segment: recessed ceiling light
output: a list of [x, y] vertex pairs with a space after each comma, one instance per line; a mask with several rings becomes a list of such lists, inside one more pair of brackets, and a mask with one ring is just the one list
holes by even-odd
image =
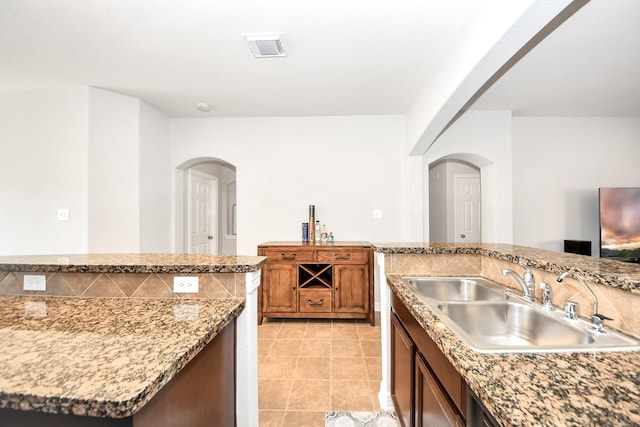
[[211, 108], [210, 105], [204, 102], [201, 102], [197, 104], [197, 109], [202, 112], [209, 112]]
[[283, 57], [287, 56], [288, 54], [287, 48], [282, 33], [271, 33], [269, 34], [243, 34], [243, 36], [247, 42], [251, 51], [256, 58]]

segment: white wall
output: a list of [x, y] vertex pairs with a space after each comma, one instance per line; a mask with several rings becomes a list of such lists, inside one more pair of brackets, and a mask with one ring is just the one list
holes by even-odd
[[513, 150], [514, 244], [563, 251], [563, 239], [592, 240], [592, 254], [596, 256], [599, 252], [598, 187], [640, 187], [640, 118], [609, 118], [599, 117], [577, 118], [542, 117], [514, 117], [513, 122]]
[[169, 252], [171, 231], [170, 214], [171, 210], [169, 156], [169, 118], [136, 98], [90, 87], [89, 92], [89, 240], [88, 250], [93, 253], [128, 252]]
[[138, 99], [91, 87], [89, 93], [89, 218], [89, 252], [139, 252], [140, 190], [140, 180], [139, 169], [140, 157], [139, 142], [140, 128]]
[[170, 230], [170, 213], [172, 209], [169, 189], [171, 185], [169, 161], [169, 120], [167, 116], [142, 101], [140, 107], [140, 125], [139, 146], [140, 158], [139, 169], [140, 197], [139, 238], [140, 242], [139, 247], [141, 252], [164, 253], [170, 252]]
[[447, 192], [449, 189], [447, 185], [447, 162], [443, 161], [435, 164], [429, 168], [429, 189], [428, 193], [429, 207], [428, 215], [429, 225], [429, 242], [447, 242], [447, 217], [448, 213], [447, 204]]
[[[75, 253], [87, 253], [87, 197], [88, 186], [87, 175], [88, 93], [87, 88], [72, 88], [31, 91], [0, 92], [0, 156], [2, 163], [0, 170], [0, 255]], [[57, 221], [57, 208], [68, 208], [70, 212], [70, 221]]]
[[[377, 242], [405, 240], [405, 178], [404, 121], [401, 116], [356, 116], [350, 117], [213, 118], [209, 119], [171, 119], [171, 169], [193, 158], [210, 157], [221, 159], [236, 166], [237, 186], [238, 225], [237, 248], [239, 254], [255, 254], [259, 243], [272, 240], [301, 240], [301, 223], [308, 220], [308, 205], [315, 204], [317, 218], [335, 234], [337, 240], [363, 240]], [[384, 219], [372, 219], [373, 209], [383, 209]]]
[[[0, 92], [0, 154], [5, 161], [0, 169], [0, 255], [146, 251], [170, 252], [170, 172], [168, 164], [169, 150], [168, 138], [169, 132], [168, 118], [137, 99], [94, 88], [73, 87], [71, 88]], [[58, 208], [70, 209], [70, 221], [57, 221]]]
[[[432, 146], [424, 156], [424, 170], [425, 188], [429, 188], [429, 165], [442, 159], [457, 159], [466, 161], [480, 168], [482, 200], [482, 241], [487, 242], [512, 243], [513, 236], [512, 175], [511, 137], [511, 113], [504, 111], [469, 111], [448, 129]], [[428, 193], [424, 193], [425, 213], [429, 212]], [[424, 241], [429, 241], [428, 226], [425, 225]], [[428, 213], [424, 216], [428, 220]]]

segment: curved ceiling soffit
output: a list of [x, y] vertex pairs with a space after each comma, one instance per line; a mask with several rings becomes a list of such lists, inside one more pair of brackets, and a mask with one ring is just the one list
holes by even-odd
[[205, 163], [214, 163], [218, 165], [224, 166], [231, 169], [235, 171], [236, 170], [236, 166], [222, 159], [217, 158], [213, 157], [199, 157], [190, 159], [176, 166], [176, 169], [185, 170], [194, 166], [198, 164]]
[[439, 158], [431, 162], [428, 166], [431, 166], [444, 161], [462, 161], [468, 163], [473, 166], [481, 169], [485, 167], [493, 164], [493, 161], [483, 156], [473, 153], [452, 153]]
[[[504, 36], [484, 57], [470, 72], [463, 82], [451, 95], [441, 108], [439, 113], [429, 123], [411, 151], [411, 155], [424, 155], [437, 139], [471, 107], [475, 101], [522, 58], [550, 34], [591, 0], [569, 0], [568, 4], [549, 20], [542, 24], [541, 28], [530, 36], [528, 40], [523, 40], [521, 47], [508, 58], [503, 55], [510, 50], [504, 46], [506, 40]], [[544, 13], [539, 12], [545, 8], [549, 8], [552, 3], [541, 1], [529, 10], [528, 14], [535, 21], [544, 20]], [[510, 35], [520, 38], [528, 33], [527, 29], [518, 28], [532, 25], [522, 18], [505, 36]], [[486, 74], [491, 69], [496, 70], [491, 74]], [[560, 2], [554, 7], [562, 7]], [[460, 105], [458, 109], [454, 104]], [[455, 114], [451, 113], [457, 110]]]

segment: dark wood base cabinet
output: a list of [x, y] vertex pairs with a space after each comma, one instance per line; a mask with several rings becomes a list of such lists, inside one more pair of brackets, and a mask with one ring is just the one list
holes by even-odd
[[134, 415], [123, 418], [101, 418], [25, 411], [10, 409], [0, 409], [0, 426], [23, 427], [173, 427], [177, 426], [204, 427], [216, 426], [233, 427], [236, 423], [235, 399], [236, 389], [235, 374], [236, 325], [234, 320], [221, 332], [149, 401]]
[[464, 426], [467, 412], [467, 390], [464, 380], [420, 326], [397, 296], [393, 293], [390, 331], [391, 353], [391, 393], [396, 413], [404, 427], [450, 426]]
[[262, 271], [259, 298], [258, 322], [261, 323], [264, 317], [279, 318], [334, 318], [367, 319], [374, 326], [373, 251], [370, 242], [345, 242], [321, 244], [315, 244], [295, 242], [267, 242], [258, 246], [258, 255], [268, 257]]

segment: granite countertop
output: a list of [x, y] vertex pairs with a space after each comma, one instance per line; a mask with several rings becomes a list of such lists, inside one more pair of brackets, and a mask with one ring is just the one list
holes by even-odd
[[640, 264], [622, 262], [548, 250], [506, 244], [484, 243], [470, 243], [466, 244], [450, 243], [422, 243], [377, 243], [373, 245], [375, 252], [386, 254], [477, 254], [511, 262], [525, 261], [529, 267], [542, 269], [553, 273], [560, 274], [566, 271], [575, 271], [591, 282], [640, 294]]
[[132, 415], [148, 401], [231, 321], [238, 316], [245, 302], [237, 299], [201, 299], [177, 300], [132, 298], [128, 299], [2, 296], [0, 303], [0, 407], [44, 412], [118, 418]]
[[266, 257], [250, 256], [221, 256], [190, 254], [149, 254], [131, 253], [133, 254], [93, 254], [59, 255], [5, 256], [0, 256], [0, 271], [43, 272], [112, 273], [161, 273], [165, 274], [176, 273], [240, 273], [256, 271], [266, 262]]
[[486, 354], [475, 352], [464, 344], [424, 303], [416, 294], [401, 282], [400, 275], [387, 274], [387, 281], [392, 289], [409, 309], [418, 322], [463, 377], [469, 386], [501, 425], [572, 426], [603, 425], [627, 426], [640, 425], [640, 352], [547, 353], [535, 354]]

